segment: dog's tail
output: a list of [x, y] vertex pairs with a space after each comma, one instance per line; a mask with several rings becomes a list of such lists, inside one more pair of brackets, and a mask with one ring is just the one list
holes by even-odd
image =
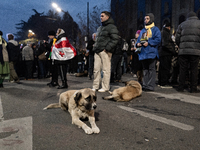
[[52, 103], [54, 104], [50, 104], [46, 107], [42, 109], [44, 110], [52, 108], [60, 108], [61, 107], [59, 103]]

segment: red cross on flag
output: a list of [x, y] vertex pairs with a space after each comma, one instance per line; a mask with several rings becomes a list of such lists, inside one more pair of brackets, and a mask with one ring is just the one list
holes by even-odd
[[68, 39], [66, 37], [62, 37], [60, 40], [56, 41], [55, 45], [53, 47], [52, 45], [52, 50], [51, 59], [60, 60], [67, 60], [71, 59], [76, 56], [77, 53], [76, 52], [75, 48], [70, 44]]

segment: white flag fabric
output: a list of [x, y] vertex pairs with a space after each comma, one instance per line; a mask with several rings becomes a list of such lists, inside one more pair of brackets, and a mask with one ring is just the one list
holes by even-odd
[[52, 46], [52, 50], [51, 59], [60, 60], [62, 61], [71, 59], [76, 56], [77, 53], [74, 47], [70, 44], [68, 39], [66, 37], [62, 37], [62, 38], [57, 41], [56, 41], [55, 45]]

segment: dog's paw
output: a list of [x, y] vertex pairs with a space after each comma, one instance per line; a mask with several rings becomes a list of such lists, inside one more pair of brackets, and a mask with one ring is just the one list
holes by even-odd
[[100, 129], [97, 127], [93, 128], [92, 127], [93, 133], [100, 133]]
[[49, 108], [46, 107], [44, 108], [43, 109], [43, 110], [47, 110]]
[[86, 134], [92, 134], [93, 132], [93, 130], [89, 127], [85, 125], [86, 126], [82, 127]]

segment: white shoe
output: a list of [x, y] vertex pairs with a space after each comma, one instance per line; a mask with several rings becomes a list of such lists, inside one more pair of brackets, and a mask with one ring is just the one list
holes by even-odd
[[94, 92], [98, 90], [93, 88], [92, 90], [93, 90]]
[[99, 89], [98, 92], [105, 92], [107, 91], [103, 89]]

